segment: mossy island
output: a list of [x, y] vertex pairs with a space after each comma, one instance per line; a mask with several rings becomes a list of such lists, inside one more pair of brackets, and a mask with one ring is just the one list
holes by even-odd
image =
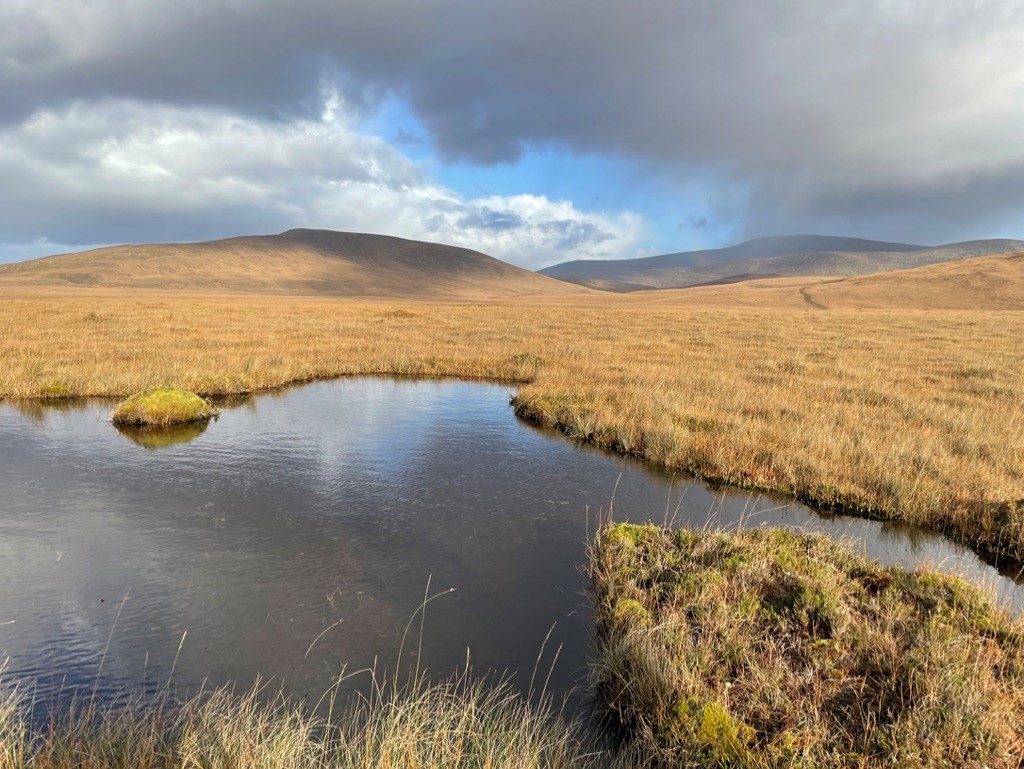
[[878, 565], [825, 537], [766, 528], [728, 535], [618, 523], [604, 528], [595, 542], [589, 567], [599, 654], [592, 675], [629, 752], [645, 767], [884, 767], [1019, 766], [1024, 735], [1024, 626], [997, 606], [989, 596], [958, 578], [923, 569], [912, 571]]
[[208, 402], [194, 393], [182, 389], [166, 387], [145, 389], [129, 397], [119, 404], [113, 413], [111, 418], [114, 425], [140, 427], [151, 426], [164, 427], [194, 423], [205, 422], [218, 415], [217, 410]]

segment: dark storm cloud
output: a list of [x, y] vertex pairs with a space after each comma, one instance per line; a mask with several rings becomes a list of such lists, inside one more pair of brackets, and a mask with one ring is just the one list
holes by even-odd
[[671, 179], [699, 171], [726, 191], [722, 199], [748, 194], [747, 235], [803, 228], [834, 221], [836, 208], [847, 206], [847, 225], [866, 235], [904, 209], [917, 231], [900, 236], [933, 241], [959, 222], [958, 232], [972, 232], [1019, 212], [1019, 195], [997, 195], [985, 185], [990, 178], [1009, 191], [1024, 189], [1024, 56], [1024, 0], [867, 1], [773, 0], [643, 0], [633, 3], [595, 3], [590, 0], [487, 2], [423, 0], [165, 3], [143, 0], [98, 4], [9, 0], [0, 11], [0, 118], [15, 124], [42, 107], [57, 107], [72, 100], [119, 98], [234, 110], [260, 120], [307, 118], [320, 111], [324, 89], [339, 89], [348, 109], [371, 108], [387, 95], [405, 99], [428, 131], [442, 158], [488, 164], [515, 160], [527, 146], [551, 144], [580, 152], [609, 152], [649, 164]]
[[768, 232], [796, 232], [808, 221], [813, 222], [824, 232], [861, 232], [883, 240], [905, 240], [927, 244], [936, 244], [987, 237], [1001, 232], [1018, 238], [1024, 231], [1024, 161], [1008, 159], [1005, 166], [980, 168], [943, 175], [929, 181], [881, 177], [858, 183], [845, 183], [841, 180], [816, 180], [813, 186], [806, 181], [784, 178], [762, 181], [751, 196], [745, 235], [754, 236]]

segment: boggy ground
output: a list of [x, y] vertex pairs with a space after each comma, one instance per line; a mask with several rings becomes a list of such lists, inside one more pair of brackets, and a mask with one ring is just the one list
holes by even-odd
[[591, 674], [636, 765], [675, 767], [1018, 767], [1024, 759], [1024, 626], [995, 607], [990, 599], [960, 579], [931, 572], [879, 567], [828, 538], [761, 528], [731, 535], [616, 523], [603, 529], [597, 537], [589, 566], [599, 655]]
[[817, 505], [929, 527], [985, 552], [1024, 561], [1024, 327], [1024, 313], [972, 311], [699, 309], [679, 305], [670, 293], [465, 303], [269, 297], [53, 292], [7, 289], [0, 296], [0, 397], [62, 397], [68, 395], [126, 395], [149, 386], [177, 386], [205, 395], [256, 390], [314, 378], [354, 374], [480, 377], [520, 383], [515, 405], [522, 416], [657, 464], [738, 485], [790, 494]]

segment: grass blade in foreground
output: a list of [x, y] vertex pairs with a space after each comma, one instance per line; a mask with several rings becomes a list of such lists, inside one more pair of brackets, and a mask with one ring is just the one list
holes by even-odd
[[474, 682], [465, 677], [433, 685], [422, 680], [400, 690], [375, 688], [371, 699], [362, 700], [329, 723], [307, 715], [297, 704], [281, 699], [266, 701], [256, 688], [243, 696], [221, 689], [171, 709], [158, 703], [129, 706], [84, 706], [56, 718], [47, 730], [36, 730], [31, 724], [28, 704], [15, 694], [0, 695], [0, 769], [68, 769], [72, 768], [177, 769], [184, 767], [216, 767], [220, 769], [477, 769], [583, 769], [594, 758], [584, 750], [579, 729], [556, 718], [548, 707], [529, 704], [506, 685]]
[[601, 530], [594, 545], [590, 569], [599, 651], [594, 680], [635, 755], [653, 763], [673, 766], [858, 767], [1019, 766], [1024, 750], [1024, 629], [965, 581], [932, 572], [880, 567], [827, 538], [767, 528], [734, 534], [667, 530], [657, 527], [614, 523]]

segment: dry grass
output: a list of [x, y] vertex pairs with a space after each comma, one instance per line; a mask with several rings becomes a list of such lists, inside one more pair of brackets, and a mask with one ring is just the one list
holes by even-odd
[[992, 600], [962, 580], [932, 572], [882, 568], [826, 538], [765, 529], [730, 535], [621, 524], [607, 526], [598, 536], [590, 565], [599, 655], [592, 677], [623, 733], [627, 750], [646, 765], [681, 767], [1018, 767], [1024, 759], [1024, 627], [993, 606]]
[[469, 304], [252, 297], [186, 298], [165, 294], [97, 295], [67, 293], [50, 297], [13, 293], [0, 294], [0, 397], [40, 397], [52, 392], [121, 396], [154, 385], [182, 387], [203, 394], [256, 390], [314, 378], [353, 374], [481, 377], [523, 383], [515, 401], [521, 414], [586, 440], [628, 452], [649, 461], [731, 483], [793, 494], [809, 502], [930, 527], [978, 548], [1024, 560], [1024, 344], [1024, 313], [887, 311], [702, 310], [678, 306], [670, 296], [631, 295]]
[[53, 718], [45, 729], [32, 726], [30, 705], [16, 694], [0, 695], [0, 769], [175, 769], [209, 767], [219, 769], [583, 769], [596, 758], [584, 748], [580, 730], [558, 718], [547, 705], [531, 705], [504, 685], [490, 686], [464, 678], [435, 684], [420, 682], [396, 691], [386, 686], [324, 721], [311, 715], [298, 704], [254, 690], [239, 696], [224, 688], [171, 707], [163, 699], [117, 706], [84, 703]]

